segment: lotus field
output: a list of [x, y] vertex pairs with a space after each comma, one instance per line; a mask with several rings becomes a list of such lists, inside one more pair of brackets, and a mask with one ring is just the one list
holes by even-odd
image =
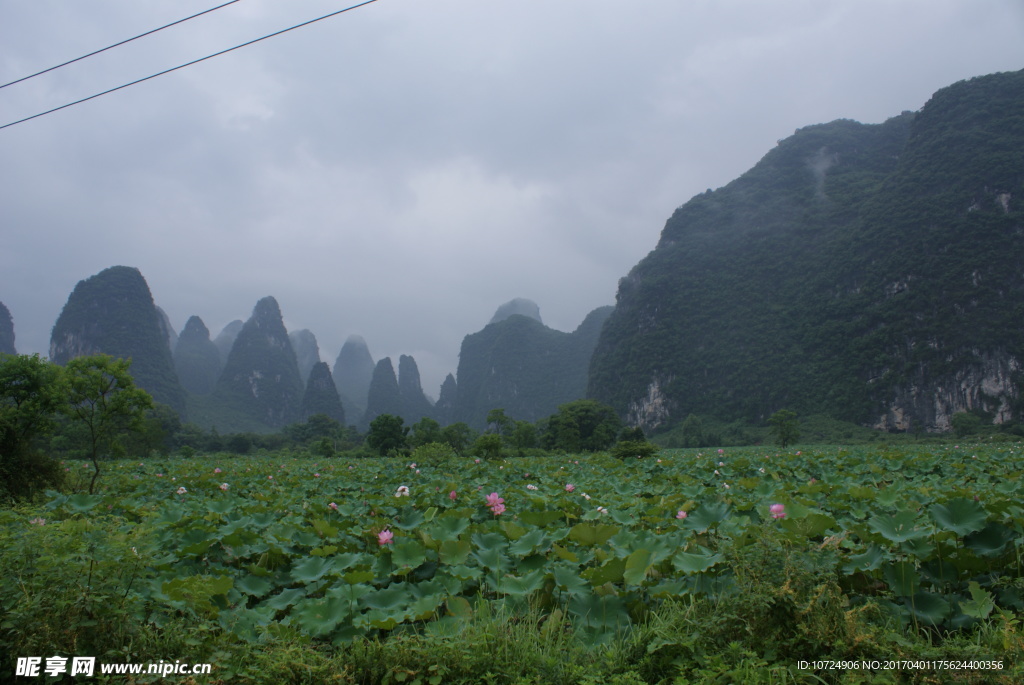
[[[605, 644], [630, 633], [663, 603], [708, 598], [724, 601], [750, 591], [757, 572], [792, 602], [775, 602], [780, 620], [792, 622], [813, 614], [814, 603], [838, 602], [839, 617], [869, 606], [884, 620], [917, 633], [951, 634], [1001, 615], [1016, 622], [1024, 608], [1022, 561], [1021, 445], [1009, 446], [829, 449], [782, 452], [769, 448], [664, 451], [654, 457], [620, 461], [602, 454], [489, 461], [465, 457], [416, 464], [407, 460], [216, 456], [103, 464], [100, 495], [50, 493], [46, 504], [0, 513], [5, 519], [5, 583], [33, 584], [32, 546], [67, 545], [68, 563], [83, 569], [134, 569], [121, 586], [139, 621], [156, 623], [184, 614], [247, 643], [284, 635], [335, 645], [402, 634], [456, 635], [476, 613], [496, 608], [541, 611], [539, 630], [571, 631], [587, 645]], [[803, 595], [797, 586], [800, 573], [818, 578]], [[741, 568], [732, 562], [746, 551], [760, 562]], [[79, 463], [66, 466], [91, 476], [91, 466]]]

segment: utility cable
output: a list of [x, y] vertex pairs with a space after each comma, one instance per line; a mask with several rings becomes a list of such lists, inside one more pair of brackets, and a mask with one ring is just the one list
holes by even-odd
[[217, 10], [240, 1], [241, 0], [230, 0], [230, 1], [217, 6], [146, 32], [111, 45], [106, 47], [49, 68], [4, 84], [0, 85], [0, 89], [19, 83], [77, 62], [138, 39]]
[[100, 97], [184, 68], [247, 46], [349, 11], [371, 4], [378, 0], [366, 0], [366, 1], [278, 31], [191, 61], [107, 90], [66, 104], [22, 119], [5, 124], [0, 126], [0, 130], [74, 106]]

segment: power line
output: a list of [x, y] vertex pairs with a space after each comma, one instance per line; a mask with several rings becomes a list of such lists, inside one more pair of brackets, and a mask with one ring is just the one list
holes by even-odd
[[241, 0], [230, 0], [230, 1], [217, 6], [146, 32], [111, 45], [63, 63], [4, 84], [0, 85], [0, 89], [19, 83], [77, 62], [138, 39], [222, 8], [240, 1]]
[[235, 46], [150, 75], [87, 97], [66, 104], [4, 125], [0, 125], [0, 130], [74, 106], [155, 78], [253, 44], [314, 23], [358, 8], [376, 2], [376, 0], [366, 0], [366, 1], [290, 27], [246, 42]]

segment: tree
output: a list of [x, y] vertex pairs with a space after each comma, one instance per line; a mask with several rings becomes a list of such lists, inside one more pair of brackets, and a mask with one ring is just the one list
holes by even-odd
[[545, 447], [570, 452], [604, 450], [614, 443], [622, 427], [622, 422], [612, 408], [594, 400], [577, 400], [559, 406], [558, 412], [549, 418], [545, 432], [544, 441]]
[[495, 459], [500, 456], [502, 444], [501, 437], [495, 433], [484, 433], [478, 437], [473, 446], [475, 452], [487, 459]]
[[370, 423], [369, 431], [366, 437], [366, 444], [383, 456], [404, 451], [408, 446], [407, 435], [410, 429], [404, 425], [403, 419], [399, 416], [388, 414], [380, 414]]
[[44, 455], [35, 446], [37, 440], [54, 426], [56, 416], [66, 403], [61, 368], [35, 355], [5, 355], [0, 355], [0, 498], [24, 498], [43, 488], [59, 484], [63, 472], [55, 462]]
[[497, 408], [489, 411], [486, 418], [487, 424], [487, 431], [495, 433], [501, 436], [508, 436], [514, 429], [515, 425], [515, 421], [511, 418], [507, 416], [503, 408]]
[[409, 440], [410, 445], [414, 448], [431, 443], [436, 443], [443, 442], [443, 438], [440, 424], [435, 420], [429, 417], [423, 417], [419, 421], [412, 425]]
[[783, 409], [774, 413], [768, 420], [771, 432], [775, 439], [776, 444], [783, 448], [799, 439], [800, 436], [799, 425], [796, 412], [788, 409]]
[[459, 455], [463, 455], [470, 444], [474, 441], [475, 433], [468, 424], [461, 422], [457, 422], [447, 426], [441, 431], [442, 441], [446, 443]]
[[978, 432], [982, 425], [982, 418], [974, 413], [963, 412], [959, 412], [952, 415], [950, 420], [950, 424], [957, 438], [962, 438]]
[[131, 361], [102, 355], [78, 357], [67, 362], [64, 372], [67, 390], [67, 403], [64, 409], [68, 416], [83, 429], [86, 441], [86, 449], [95, 469], [89, 488], [89, 494], [93, 494], [96, 481], [100, 475], [99, 458], [103, 452], [118, 452], [123, 449], [117, 438], [124, 432], [142, 430], [146, 410], [153, 408], [153, 400], [149, 394], [135, 386], [129, 371]]

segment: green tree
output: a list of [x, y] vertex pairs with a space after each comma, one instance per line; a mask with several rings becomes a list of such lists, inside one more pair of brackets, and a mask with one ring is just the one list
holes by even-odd
[[977, 433], [980, 429], [983, 422], [981, 417], [973, 413], [965, 412], [957, 412], [951, 418], [950, 423], [956, 437], [960, 438]]
[[783, 409], [774, 413], [768, 420], [771, 432], [776, 442], [780, 447], [784, 448], [798, 440], [800, 436], [799, 424], [796, 412], [788, 409]]
[[434, 419], [427, 417], [423, 417], [419, 421], [412, 425], [409, 440], [410, 446], [414, 448], [431, 443], [436, 443], [443, 442], [442, 430], [440, 424]]
[[538, 436], [536, 426], [530, 422], [524, 421], [516, 421], [515, 426], [508, 439], [511, 445], [515, 448], [518, 455], [522, 456], [525, 449], [533, 448], [538, 445]]
[[501, 437], [495, 433], [484, 433], [477, 438], [473, 445], [474, 452], [487, 459], [494, 459], [500, 456], [502, 444]]
[[622, 422], [612, 408], [594, 400], [577, 400], [559, 406], [558, 412], [549, 418], [543, 439], [545, 447], [570, 452], [605, 450], [614, 443], [622, 427]]
[[66, 404], [61, 368], [35, 355], [0, 355], [0, 499], [28, 497], [39, 490], [59, 484], [63, 473], [56, 462], [42, 454], [36, 446], [38, 439], [55, 426], [55, 416]]
[[475, 436], [475, 432], [471, 429], [469, 425], [463, 422], [457, 422], [447, 426], [441, 431], [442, 437], [442, 441], [446, 443], [459, 455], [464, 455], [469, 445], [473, 443]]
[[486, 418], [487, 424], [487, 431], [492, 432], [504, 437], [509, 436], [515, 428], [515, 421], [511, 418], [507, 416], [503, 408], [497, 408], [489, 411]]
[[131, 361], [100, 354], [75, 358], [67, 362], [64, 372], [67, 388], [67, 403], [65, 410], [69, 417], [83, 428], [86, 441], [86, 451], [93, 463], [94, 471], [88, 493], [93, 494], [100, 472], [99, 459], [104, 452], [121, 452], [123, 448], [118, 439], [122, 433], [138, 431], [144, 427], [145, 412], [154, 406], [150, 395], [135, 386], [129, 371]]
[[406, 451], [408, 444], [407, 435], [409, 431], [401, 417], [389, 414], [382, 414], [374, 418], [370, 424], [366, 439], [366, 444], [382, 456]]

